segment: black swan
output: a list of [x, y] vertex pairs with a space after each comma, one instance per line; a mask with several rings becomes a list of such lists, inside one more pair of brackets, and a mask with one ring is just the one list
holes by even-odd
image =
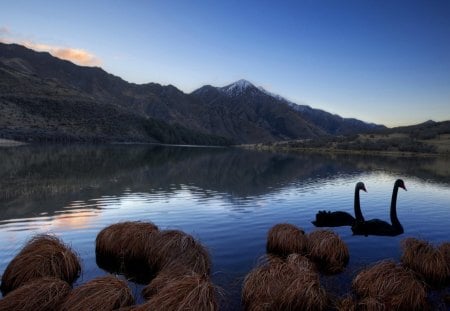
[[[342, 211], [337, 211], [333, 212], [329, 211], [319, 211], [316, 215], [316, 220], [311, 222], [317, 227], [329, 227], [348, 226], [352, 226], [356, 220], [350, 213]], [[356, 218], [364, 219], [361, 213], [360, 202], [360, 196], [359, 194], [360, 190], [367, 191], [363, 182], [358, 182], [355, 187], [354, 204], [354, 210]]]
[[398, 188], [402, 188], [406, 191], [407, 190], [404, 183], [402, 179], [397, 179], [394, 185], [391, 202], [390, 212], [391, 224], [384, 221], [378, 219], [364, 220], [360, 208], [357, 213], [356, 209], [355, 211], [356, 219], [352, 227], [352, 231], [354, 235], [363, 235], [394, 236], [401, 234], [404, 232], [403, 228], [398, 219], [396, 209], [397, 198], [398, 192]]

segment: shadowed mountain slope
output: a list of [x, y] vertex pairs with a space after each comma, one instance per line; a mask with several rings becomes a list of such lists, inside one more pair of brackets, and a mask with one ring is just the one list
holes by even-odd
[[224, 87], [205, 86], [187, 95], [172, 85], [164, 86], [154, 83], [137, 85], [110, 74], [97, 67], [84, 67], [56, 58], [45, 52], [37, 52], [15, 44], [0, 44], [0, 137], [24, 140], [75, 141], [122, 141], [209, 144], [249, 143], [311, 138], [330, 135], [351, 134], [369, 131], [381, 127], [352, 119], [347, 119], [319, 110], [297, 105], [257, 87], [244, 79]]

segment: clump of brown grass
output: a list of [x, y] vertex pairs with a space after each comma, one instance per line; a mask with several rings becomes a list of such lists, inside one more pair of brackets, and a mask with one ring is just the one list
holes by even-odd
[[131, 278], [138, 276], [144, 281], [148, 281], [153, 275], [154, 271], [148, 266], [147, 253], [147, 249], [155, 237], [159, 227], [150, 222], [142, 222], [136, 221], [134, 222], [122, 222], [111, 225], [101, 230], [96, 239], [96, 259], [98, 266], [110, 272], [124, 273]]
[[258, 259], [256, 265], [259, 266], [273, 264], [281, 263], [285, 262], [285, 258], [269, 253], [267, 253], [265, 254], [259, 258]]
[[309, 246], [309, 256], [318, 266], [320, 270], [326, 273], [334, 274], [343, 271], [349, 260], [349, 252], [347, 247], [343, 240], [334, 232], [326, 230], [318, 230], [308, 234]]
[[277, 261], [269, 261], [262, 263], [258, 266], [250, 271], [246, 276], [243, 283], [242, 297], [242, 302], [245, 310], [264, 310], [264, 305], [268, 311], [272, 308], [275, 308], [275, 299], [281, 296], [282, 293], [283, 283], [287, 283], [290, 279], [286, 276], [290, 274], [283, 271], [288, 269], [288, 266], [281, 260]]
[[424, 310], [427, 305], [426, 299], [427, 295], [425, 287], [421, 282], [415, 279], [413, 273], [396, 264], [395, 262], [389, 260], [387, 261], [382, 261], [369, 268], [362, 271], [354, 278], [352, 285], [356, 293], [363, 298], [372, 298], [384, 303], [386, 310]]
[[383, 302], [375, 298], [369, 297], [368, 297], [361, 300], [357, 303], [357, 309], [355, 310], [362, 311], [385, 311], [389, 310]]
[[142, 290], [142, 295], [146, 300], [150, 299], [154, 295], [158, 293], [161, 289], [171, 282], [183, 276], [193, 275], [195, 272], [182, 265], [173, 264], [175, 265], [168, 266], [158, 273], [154, 279]]
[[442, 249], [437, 249], [432, 245], [426, 241], [413, 238], [408, 238], [403, 240], [401, 244], [403, 251], [401, 258], [402, 264], [411, 269], [421, 276], [427, 283], [433, 286], [441, 286], [445, 284], [446, 280], [450, 278], [450, 270], [444, 254], [445, 250], [445, 245]]
[[217, 299], [217, 291], [215, 286], [210, 281], [208, 276], [204, 275], [200, 275], [196, 273], [193, 273], [189, 275], [184, 275], [170, 281], [163, 287], [144, 304], [138, 306], [133, 310], [153, 310], [176, 311], [186, 310], [195, 311], [211, 311], [218, 310]]
[[67, 297], [60, 309], [61, 311], [78, 310], [112, 310], [132, 305], [135, 302], [131, 291], [126, 282], [117, 278], [117, 277], [110, 275], [109, 276], [99, 277], [88, 282], [73, 290]]
[[210, 257], [208, 252], [204, 246], [190, 235], [178, 230], [164, 230], [159, 233], [147, 250], [147, 257], [148, 263], [152, 266], [155, 271], [160, 271], [170, 266], [177, 265], [184, 266], [197, 273], [209, 275], [210, 271], [211, 263]]
[[[450, 242], [446, 242], [439, 245], [438, 249], [443, 255], [447, 264], [447, 266], [450, 272]], [[447, 278], [446, 283], [447, 285], [450, 284], [450, 274]]]
[[71, 249], [55, 236], [47, 235], [37, 235], [31, 239], [9, 264], [6, 269], [2, 277], [1, 290], [4, 296], [9, 292], [32, 280], [44, 277], [53, 277], [58, 278], [71, 284], [77, 279], [81, 271], [80, 261], [77, 255]]
[[447, 243], [441, 243], [443, 244], [439, 245], [438, 249], [442, 254], [444, 257], [448, 267], [450, 270], [450, 242], [445, 242]]
[[349, 294], [348, 296], [338, 299], [335, 302], [335, 310], [340, 311], [356, 311], [356, 303], [353, 298]]
[[442, 252], [448, 261], [447, 261], [450, 265], [450, 242], [446, 242], [439, 245], [438, 249]]
[[35, 279], [21, 286], [20, 288], [16, 289], [0, 300], [0, 310], [5, 310], [26, 311], [30, 310], [37, 311], [51, 311], [59, 308], [59, 307], [71, 290], [70, 285], [66, 282], [57, 278], [51, 277], [44, 277], [39, 279]]
[[303, 255], [294, 253], [294, 254], [289, 255], [286, 260], [289, 263], [295, 267], [301, 270], [301, 269], [309, 271], [317, 272], [317, 267], [314, 262], [313, 262], [309, 259]]
[[277, 224], [270, 229], [268, 233], [267, 242], [266, 247], [267, 253], [271, 253], [283, 257], [285, 257], [292, 253], [305, 254], [307, 250], [307, 238], [305, 235], [303, 230], [292, 224], [283, 223], [281, 224]]
[[268, 261], [261, 264], [255, 268], [245, 277], [242, 294], [242, 300], [245, 310], [322, 310], [326, 308], [328, 301], [325, 291], [320, 285], [319, 277], [317, 273], [310, 269], [311, 265], [308, 260], [299, 254], [289, 256], [287, 261], [275, 260]]
[[386, 306], [381, 302], [375, 298], [369, 297], [363, 299], [359, 301], [357, 301], [350, 296], [345, 297], [345, 298], [338, 300], [334, 308], [338, 311], [387, 311]]

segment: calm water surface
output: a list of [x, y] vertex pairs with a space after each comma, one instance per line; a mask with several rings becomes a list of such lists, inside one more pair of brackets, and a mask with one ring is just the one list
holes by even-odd
[[[363, 180], [369, 193], [361, 193], [361, 205], [366, 219], [377, 218], [389, 221], [389, 207], [393, 184], [397, 178], [403, 178], [409, 191], [400, 191], [398, 199], [398, 215], [406, 233], [395, 237], [353, 236], [349, 226], [333, 228], [349, 246], [351, 258], [347, 270], [338, 276], [323, 277], [322, 281], [328, 290], [341, 294], [349, 290], [351, 279], [359, 269], [378, 260], [387, 258], [400, 259], [400, 240], [406, 237], [418, 237], [437, 243], [450, 240], [450, 160], [440, 158], [411, 158], [279, 154], [232, 149], [210, 148], [111, 145], [113, 146], [28, 146], [0, 149], [0, 273], [31, 236], [45, 232], [55, 233], [79, 253], [83, 261], [83, 272], [76, 285], [107, 273], [96, 266], [95, 257], [95, 237], [101, 229], [113, 223], [129, 220], [152, 221], [162, 229], [181, 229], [199, 239], [210, 251], [213, 263], [213, 281], [225, 290], [223, 309], [238, 310], [241, 285], [244, 277], [264, 253], [267, 232], [275, 223], [288, 222], [301, 227], [309, 232], [315, 229], [311, 222], [319, 210], [341, 210], [353, 214], [353, 195], [355, 183]], [[129, 282], [137, 299], [141, 302], [140, 291], [143, 286]]]

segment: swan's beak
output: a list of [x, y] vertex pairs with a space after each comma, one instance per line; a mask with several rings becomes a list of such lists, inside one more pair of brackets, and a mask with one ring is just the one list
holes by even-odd
[[361, 189], [363, 190], [363, 191], [367, 193], [367, 191], [365, 187]]
[[403, 188], [406, 192], [407, 190], [405, 185], [399, 187]]

